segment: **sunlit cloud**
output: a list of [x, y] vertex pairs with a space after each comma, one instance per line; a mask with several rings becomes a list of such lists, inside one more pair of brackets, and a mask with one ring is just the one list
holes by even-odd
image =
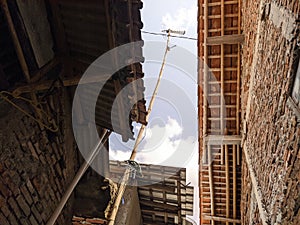
[[[157, 124], [147, 128], [143, 139], [139, 147], [138, 153], [136, 159], [139, 163], [154, 164], [158, 164], [168, 166], [175, 166], [173, 167], [183, 166], [182, 157], [188, 162], [189, 158], [186, 149], [191, 149], [195, 148], [195, 138], [193, 137], [182, 138], [183, 129], [177, 121], [170, 116], [164, 126], [157, 125]], [[116, 160], [125, 160], [129, 158], [131, 153], [130, 151], [125, 151], [120, 149], [116, 149], [110, 148], [110, 158]], [[171, 161], [166, 164], [165, 163], [169, 158], [175, 154], [175, 153], [180, 156]]]
[[162, 29], [170, 29], [168, 28], [175, 30], [189, 30], [190, 28], [194, 28], [195, 24], [195, 22], [197, 19], [197, 6], [195, 5], [191, 6], [193, 7], [187, 8], [182, 8], [178, 9], [175, 13], [166, 13], [162, 18]]

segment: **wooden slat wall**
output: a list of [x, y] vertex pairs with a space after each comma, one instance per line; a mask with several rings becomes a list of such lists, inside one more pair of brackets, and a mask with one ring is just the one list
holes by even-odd
[[198, 45], [199, 57], [205, 62], [200, 64], [199, 73], [199, 129], [200, 179], [200, 220], [201, 224], [240, 224], [240, 218], [241, 169], [240, 164], [241, 160], [240, 135], [240, 76], [241, 70], [240, 49], [243, 38], [241, 27], [241, 4], [240, 0], [235, 1], [219, 0], [199, 0], [199, 40]]

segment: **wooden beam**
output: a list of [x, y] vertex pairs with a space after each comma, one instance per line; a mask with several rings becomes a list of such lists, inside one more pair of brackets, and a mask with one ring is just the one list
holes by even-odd
[[[226, 111], [225, 106], [225, 102], [224, 91], [225, 87], [224, 80], [224, 71], [225, 67], [224, 62], [224, 43], [222, 43], [221, 46], [221, 66], [220, 64], [221, 70], [221, 81], [220, 94], [221, 92], [220, 99], [221, 106], [220, 111], [220, 124], [221, 134], [225, 134], [225, 128], [224, 119]], [[224, 0], [221, 0], [221, 36], [224, 37], [224, 15]]]
[[[237, 121], [236, 119], [237, 135], [241, 134], [240, 133], [240, 127], [241, 123], [240, 118], [240, 99], [241, 93], [240, 89], [241, 81], [241, 45], [239, 42], [238, 47], [238, 59], [237, 67], [238, 65], [237, 76], [237, 98], [236, 105], [237, 105], [236, 109], [236, 113]], [[239, 0], [238, 3], [238, 35], [241, 35], [241, 0]]]
[[[212, 146], [208, 145], [208, 156], [209, 172], [209, 181], [210, 193], [211, 209], [211, 215], [215, 216], [214, 215], [215, 213], [214, 202], [214, 190], [213, 179], [213, 175], [212, 162], [213, 164], [212, 157], [211, 147]], [[214, 221], [212, 219], [212, 225], [214, 225]]]
[[[237, 176], [236, 171], [237, 157], [236, 159], [237, 146], [235, 145], [233, 145], [233, 218], [236, 219], [237, 215]], [[234, 224], [236, 224], [235, 222]]]
[[[142, 212], [148, 214], [154, 214], [158, 216], [164, 217], [164, 212], [159, 211], [155, 210], [145, 209], [141, 209]], [[168, 214], [167, 212], [168, 216], [173, 216], [173, 217], [177, 216], [177, 211], [176, 213], [174, 212], [168, 212]]]
[[[160, 184], [154, 184], [143, 186], [143, 183], [141, 182], [139, 182], [139, 188], [142, 189], [152, 189], [156, 190], [165, 191], [169, 193], [174, 193], [176, 188], [174, 187], [176, 186], [168, 186]], [[143, 173], [144, 175], [144, 170]]]
[[[57, 81], [56, 83], [55, 80], [48, 80], [46, 81], [36, 83], [32, 83], [27, 85], [16, 88], [13, 92], [14, 97], [15, 96], [18, 96], [23, 93], [29, 93], [33, 91], [39, 91], [48, 90], [52, 85], [55, 87], [59, 87], [61, 84]], [[99, 76], [88, 77], [88, 78], [83, 80], [80, 84], [84, 84], [97, 83], [103, 82], [107, 80], [105, 75], [105, 79], [104, 80], [103, 76], [99, 75]], [[64, 86], [77, 86], [82, 76], [81, 75], [73, 78], [66, 79], [62, 81]]]
[[[228, 44], [232, 44], [243, 43], [244, 41], [244, 35], [242, 34], [235, 34], [231, 35], [224, 35], [220, 36], [208, 37], [206, 39], [206, 44], [209, 45], [215, 45]], [[222, 29], [218, 31], [224, 31], [224, 29]]]
[[[178, 205], [180, 206], [182, 205], [181, 198], [182, 197], [181, 192], [181, 186], [180, 182], [176, 181], [177, 185], [177, 193]], [[178, 224], [182, 224], [182, 219], [181, 210], [178, 210]], [[180, 174], [180, 171], [179, 172]]]
[[[226, 179], [226, 217], [229, 218], [230, 214], [230, 178], [229, 157], [229, 150], [228, 145], [225, 145], [225, 167], [226, 175], [225, 173]], [[226, 224], [229, 225], [229, 223], [230, 222], [226, 221]]]
[[209, 220], [221, 222], [237, 223], [240, 224], [241, 222], [241, 220], [237, 219], [236, 219], [221, 217], [206, 215], [205, 215], [202, 217], [206, 220]]
[[152, 201], [141, 200], [139, 201], [141, 205], [152, 207], [168, 210], [174, 211], [178, 211], [178, 207], [173, 205], [170, 205], [166, 203], [160, 203]]
[[240, 144], [242, 139], [240, 135], [208, 135], [203, 138], [205, 143], [208, 144], [212, 145], [229, 144]]
[[55, 58], [48, 63], [40, 69], [34, 74], [31, 77], [31, 78], [30, 82], [33, 83], [38, 81], [53, 68], [57, 65], [58, 65], [60, 61], [55, 57]]

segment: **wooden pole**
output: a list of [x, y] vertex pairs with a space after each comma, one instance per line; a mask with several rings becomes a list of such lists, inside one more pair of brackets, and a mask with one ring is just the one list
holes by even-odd
[[66, 191], [62, 197], [57, 207], [52, 215], [49, 219], [47, 223], [47, 225], [54, 225], [57, 219], [64, 207], [70, 196], [81, 178], [93, 161], [99, 152], [103, 143], [103, 141], [106, 142], [111, 132], [105, 129], [99, 141], [87, 159], [82, 165], [79, 169], [77, 173]]
[[[129, 180], [130, 168], [127, 168], [124, 173], [123, 178], [120, 184], [118, 191], [111, 214], [110, 218], [109, 219], [108, 225], [114, 225], [117, 214], [122, 197], [125, 191], [128, 180]], [[167, 53], [168, 53], [169, 49], [168, 44], [169, 46], [170, 34], [170, 29], [168, 32], [168, 37], [165, 51], [158, 79], [149, 104], [148, 112], [146, 117], [146, 121], [148, 121], [149, 116], [152, 110], [155, 99], [158, 92], [158, 88], [162, 77], [163, 71], [165, 65]], [[143, 137], [143, 134], [146, 127], [146, 125], [142, 125], [140, 129], [133, 149], [130, 158], [130, 160], [134, 160], [136, 156], [138, 147]]]
[[30, 76], [27, 64], [26, 63], [25, 57], [22, 49], [16, 32], [8, 6], [7, 1], [8, 0], [0, 0], [0, 2], [2, 6], [8, 24], [11, 34], [15, 48], [20, 64], [23, 72], [28, 83], [29, 81], [30, 83]]

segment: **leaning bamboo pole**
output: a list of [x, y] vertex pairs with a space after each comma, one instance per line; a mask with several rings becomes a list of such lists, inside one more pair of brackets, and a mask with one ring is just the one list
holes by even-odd
[[[129, 179], [130, 169], [131, 168], [127, 168], [124, 173], [122, 180], [119, 186], [118, 192], [115, 200], [109, 220], [108, 225], [114, 225], [121, 200], [126, 188]], [[158, 79], [154, 90], [150, 101], [146, 118], [146, 121], [148, 121], [149, 116], [152, 110], [156, 96], [157, 96], [158, 90], [163, 73], [164, 65], [165, 67], [166, 58], [169, 48], [170, 34], [173, 33], [178, 33], [180, 32], [176, 32], [169, 29], [169, 30], [165, 31], [169, 34], [167, 34], [167, 42], [166, 47], [163, 58], [162, 64], [160, 70]], [[139, 145], [143, 137], [144, 131], [146, 127], [146, 125], [142, 125], [140, 129], [134, 146], [130, 157], [130, 160], [134, 160], [136, 156], [138, 148]]]

